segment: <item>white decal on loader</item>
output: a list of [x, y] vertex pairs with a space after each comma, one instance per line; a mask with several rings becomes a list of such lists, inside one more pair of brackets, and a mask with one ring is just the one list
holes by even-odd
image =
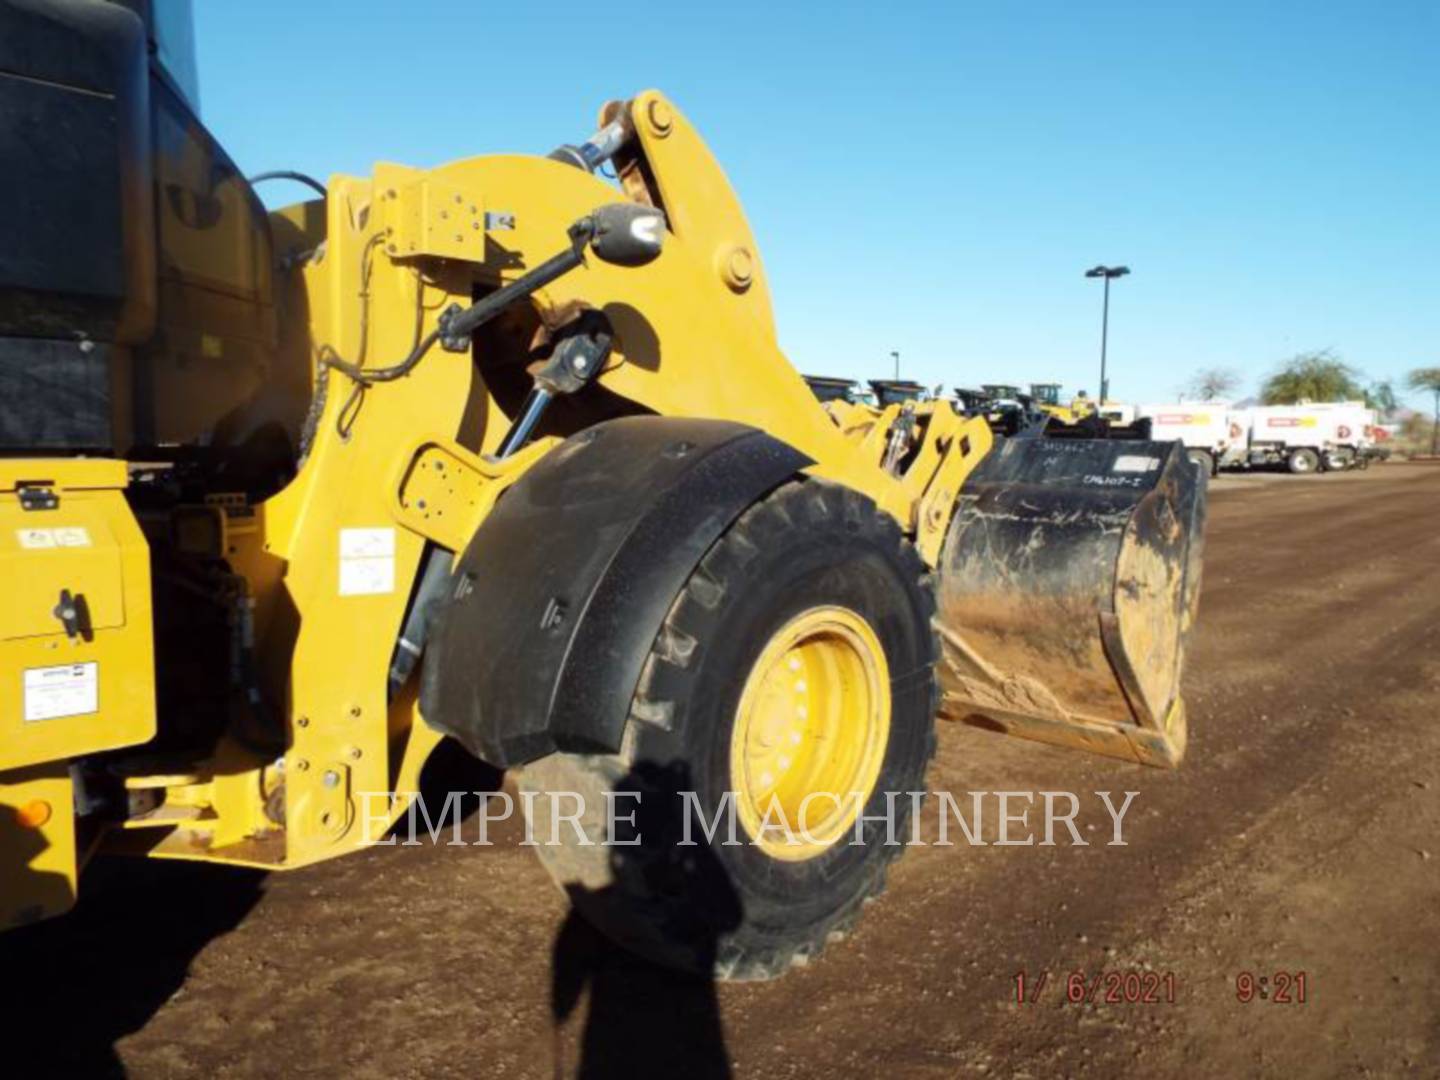
[[91, 541], [87, 528], [75, 526], [73, 527], [29, 528], [15, 530], [20, 547], [31, 549], [46, 549], [60, 547], [91, 547]]
[[1158, 468], [1161, 462], [1159, 458], [1135, 455], [1121, 455], [1116, 459], [1112, 468], [1112, 472], [1137, 473], [1148, 472]]
[[395, 587], [395, 530], [391, 528], [347, 528], [340, 531], [339, 595], [343, 596], [362, 595], [380, 595], [392, 593]]

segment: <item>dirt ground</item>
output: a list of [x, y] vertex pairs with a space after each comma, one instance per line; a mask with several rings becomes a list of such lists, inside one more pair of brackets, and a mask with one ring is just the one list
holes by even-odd
[[[1150, 770], [945, 724], [931, 786], [956, 792], [1071, 790], [1081, 794], [1084, 846], [996, 846], [914, 847], [853, 935], [776, 983], [721, 986], [656, 970], [615, 951], [575, 921], [514, 827], [494, 830], [495, 847], [390, 847], [270, 879], [202, 866], [108, 863], [94, 867], [74, 916], [0, 939], [2, 1071], [32, 1049], [55, 1071], [124, 1071], [135, 1076], [551, 1076], [584, 1075], [897, 1076], [1364, 1076], [1440, 1076], [1440, 465], [1392, 463], [1363, 474], [1223, 478], [1213, 484], [1200, 624], [1185, 681], [1191, 716], [1189, 757], [1177, 773]], [[1069, 973], [1155, 972], [1163, 988], [1156, 1003], [1069, 1002]], [[1126, 847], [1107, 846], [1111, 821], [1092, 793], [1138, 791], [1125, 820]], [[1303, 972], [1306, 1002], [1277, 1001], [1275, 979]], [[1271, 980], [1248, 1004], [1236, 999], [1240, 972]], [[1016, 1003], [1016, 974], [1024, 971], [1030, 998], [1046, 972], [1037, 1000]], [[555, 1018], [551, 987], [575, 1005]]]

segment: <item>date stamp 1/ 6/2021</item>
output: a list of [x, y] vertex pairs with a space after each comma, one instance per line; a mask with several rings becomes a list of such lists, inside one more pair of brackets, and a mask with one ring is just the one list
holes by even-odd
[[[1075, 970], [1053, 981], [1062, 984], [1063, 992], [1058, 988], [1050, 994], [1066, 1004], [1176, 1004], [1179, 980], [1173, 971], [1104, 969], [1092, 972]], [[1305, 971], [1280, 971], [1262, 974], [1243, 970], [1235, 976], [1233, 982], [1236, 1000], [1242, 1004], [1265, 1002], [1277, 1004], [1306, 1004], [1310, 979]], [[1022, 970], [1013, 976], [1014, 1002], [1023, 1005], [1039, 1004], [1052, 983], [1052, 973], [1043, 969], [1034, 975]]]
[[[1090, 972], [1075, 970], [1063, 976], [1063, 1002], [1070, 1004], [1094, 1003], [1101, 1004], [1175, 1004], [1178, 981], [1173, 971], [1135, 970], [1115, 970]], [[1014, 999], [1017, 1004], [1039, 1004], [1053, 980], [1050, 971], [1041, 971], [1033, 976], [1022, 970], [1014, 975]]]

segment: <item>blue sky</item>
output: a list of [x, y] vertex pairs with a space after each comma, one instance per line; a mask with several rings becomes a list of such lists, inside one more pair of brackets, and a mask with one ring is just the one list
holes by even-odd
[[[478, 153], [547, 150], [587, 135], [600, 102], [654, 86], [671, 95], [710, 142], [744, 201], [772, 282], [781, 342], [801, 371], [880, 378], [898, 348], [904, 375], [929, 383], [1048, 380], [1097, 391], [1101, 286], [1081, 273], [1099, 261], [1133, 267], [1113, 291], [1109, 373], [1115, 398], [1167, 401], [1198, 367], [1229, 365], [1246, 375], [1246, 392], [1289, 354], [1329, 346], [1374, 379], [1440, 360], [1440, 3], [1103, 3], [787, 4], [783, 2], [621, 7], [552, 3], [198, 0], [196, 18], [203, 117], [243, 169], [365, 173], [377, 158], [424, 166]], [[301, 196], [274, 187], [271, 202]]]

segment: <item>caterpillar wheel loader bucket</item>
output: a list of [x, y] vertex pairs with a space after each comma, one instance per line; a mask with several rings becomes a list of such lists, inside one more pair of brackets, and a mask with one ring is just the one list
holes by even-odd
[[976, 469], [964, 488], [940, 558], [937, 623], [944, 648], [939, 670], [943, 694], [942, 715], [1013, 734], [1155, 765], [1176, 766], [1185, 752], [1186, 724], [1179, 683], [1185, 645], [1198, 602], [1206, 481], [1177, 443], [1094, 440], [1009, 439], [999, 444]]

